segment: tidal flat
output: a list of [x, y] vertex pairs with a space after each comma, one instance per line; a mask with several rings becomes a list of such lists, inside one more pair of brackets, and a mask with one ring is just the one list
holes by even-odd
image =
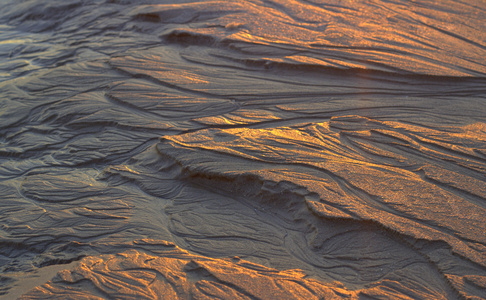
[[486, 0], [405, 1], [371, 0], [215, 0], [1, 0], [0, 5], [0, 299], [486, 299], [486, 22]]

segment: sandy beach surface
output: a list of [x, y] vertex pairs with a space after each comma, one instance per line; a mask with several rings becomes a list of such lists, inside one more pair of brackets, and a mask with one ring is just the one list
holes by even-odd
[[1, 0], [0, 5], [0, 299], [486, 299], [486, 0], [407, 1], [403, 0], [215, 0]]

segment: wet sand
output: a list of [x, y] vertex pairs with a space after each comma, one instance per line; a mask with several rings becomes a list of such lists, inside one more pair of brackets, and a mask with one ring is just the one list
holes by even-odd
[[6, 0], [0, 6], [0, 257], [0, 298], [43, 299], [188, 299], [482, 299], [486, 297], [486, 64], [486, 1], [351, 1], [282, 0], [264, 1], [129, 1], [79, 0], [42, 2]]

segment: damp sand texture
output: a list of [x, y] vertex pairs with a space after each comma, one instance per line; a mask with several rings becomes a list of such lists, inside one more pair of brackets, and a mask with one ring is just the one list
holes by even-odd
[[486, 21], [486, 0], [405, 1], [365, 0], [241, 0], [237, 1], [157, 0], [2, 0], [0, 4], [0, 299], [486, 299]]

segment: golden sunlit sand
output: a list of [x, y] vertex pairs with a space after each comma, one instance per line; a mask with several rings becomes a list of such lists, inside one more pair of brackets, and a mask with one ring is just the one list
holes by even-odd
[[486, 299], [486, 51], [486, 2], [482, 0], [407, 1], [263, 0], [216, 1], [128, 0], [3, 0], [0, 9], [0, 299], [24, 299]]

